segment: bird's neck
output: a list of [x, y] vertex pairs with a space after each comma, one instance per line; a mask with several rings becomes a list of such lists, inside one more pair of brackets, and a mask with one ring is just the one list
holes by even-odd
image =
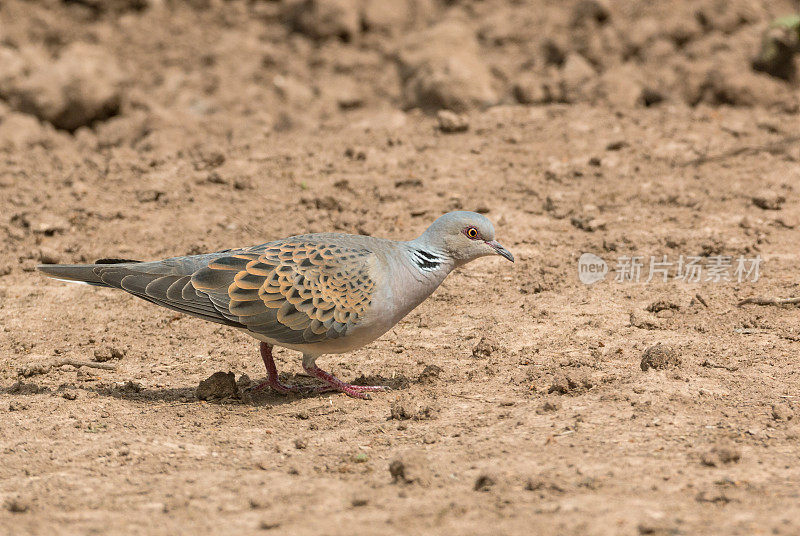
[[415, 240], [404, 243], [404, 251], [405, 259], [412, 269], [419, 272], [426, 279], [438, 279], [439, 275], [442, 279], [454, 268], [454, 261], [441, 249], [424, 240], [424, 235]]

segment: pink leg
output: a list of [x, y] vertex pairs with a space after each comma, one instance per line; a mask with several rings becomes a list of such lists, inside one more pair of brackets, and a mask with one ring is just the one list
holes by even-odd
[[284, 384], [279, 381], [277, 368], [272, 355], [272, 346], [262, 341], [260, 345], [260, 350], [267, 372], [267, 381], [260, 383], [252, 389], [258, 391], [270, 386], [275, 391], [282, 394], [287, 394], [295, 392], [301, 393], [326, 392], [335, 390], [332, 386], [310, 387], [304, 387]]
[[256, 391], [269, 387], [279, 393], [286, 394], [299, 391], [299, 387], [283, 384], [279, 381], [277, 368], [272, 355], [272, 346], [264, 342], [260, 342], [260, 352], [267, 371], [267, 381], [258, 384], [253, 390]]
[[322, 370], [314, 364], [307, 364], [304, 359], [303, 366], [307, 373], [325, 382], [332, 389], [343, 392], [349, 396], [361, 399], [370, 399], [369, 391], [379, 391], [386, 390], [388, 387], [380, 386], [362, 386], [345, 383], [329, 373]]

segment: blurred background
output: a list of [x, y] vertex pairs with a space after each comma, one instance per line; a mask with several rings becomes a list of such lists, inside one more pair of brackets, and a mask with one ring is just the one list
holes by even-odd
[[672, 103], [767, 107], [796, 112], [799, 99], [793, 58], [798, 42], [798, 25], [772, 36], [774, 50], [758, 61], [764, 33], [776, 18], [797, 12], [797, 1], [699, 0], [668, 2], [584, 0], [569, 2], [550, 1], [334, 0], [231, 1], [213, 0], [68, 0], [6, 1], [0, 6], [0, 116], [4, 124], [0, 148], [49, 137], [52, 131], [75, 134], [89, 146], [130, 146], [138, 149], [155, 143], [155, 133], [162, 125], [201, 125], [206, 128], [287, 130], [297, 128], [317, 128], [335, 116], [376, 109], [436, 111], [443, 108], [460, 112], [501, 104], [588, 103], [627, 107], [648, 107]]

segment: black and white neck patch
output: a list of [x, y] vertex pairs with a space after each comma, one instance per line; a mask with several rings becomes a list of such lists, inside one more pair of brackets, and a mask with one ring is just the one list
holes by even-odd
[[430, 271], [434, 270], [442, 264], [443, 260], [442, 258], [430, 252], [423, 250], [415, 249], [411, 251], [411, 256], [413, 261], [421, 270]]

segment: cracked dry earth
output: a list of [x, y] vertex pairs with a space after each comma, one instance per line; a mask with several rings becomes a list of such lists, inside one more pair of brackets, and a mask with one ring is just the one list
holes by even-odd
[[[800, 529], [800, 438], [797, 306], [736, 305], [744, 297], [798, 295], [799, 158], [795, 117], [750, 109], [668, 106], [617, 113], [582, 106], [508, 107], [470, 114], [468, 133], [440, 135], [433, 119], [412, 112], [399, 122], [393, 114], [361, 112], [330, 122], [323, 133], [238, 131], [234, 136], [199, 129], [167, 140], [156, 156], [120, 148], [96, 154], [69, 140], [13, 155], [14, 184], [4, 184], [0, 212], [9, 216], [0, 283], [0, 496], [0, 532], [7, 534], [171, 534], [178, 533], [375, 534], [796, 534]], [[336, 394], [300, 397], [265, 392], [203, 402], [194, 395], [199, 382], [218, 370], [260, 381], [265, 375], [255, 341], [237, 331], [181, 316], [118, 292], [50, 281], [31, 270], [40, 259], [74, 263], [109, 256], [149, 259], [252, 244], [305, 231], [341, 230], [403, 239], [417, 235], [438, 215], [454, 208], [479, 209], [496, 222], [498, 238], [518, 257], [513, 266], [499, 258], [480, 259], [451, 275], [436, 293], [380, 340], [348, 355], [323, 357], [320, 362], [342, 378], [384, 382], [396, 388], [364, 402]], [[609, 261], [623, 255], [761, 255], [764, 261], [758, 282], [603, 282], [587, 287], [577, 278], [577, 258], [590, 251]], [[285, 380], [304, 382], [297, 353], [277, 349], [276, 358]], [[642, 355], [656, 343], [669, 347], [665, 368], [642, 371]], [[45, 365], [65, 359], [104, 362], [114, 370]], [[208, 178], [210, 165], [221, 178], [249, 176], [246, 187]], [[784, 199], [775, 210], [759, 207], [763, 196]], [[205, 158], [196, 146], [212, 147], [225, 158]]]

